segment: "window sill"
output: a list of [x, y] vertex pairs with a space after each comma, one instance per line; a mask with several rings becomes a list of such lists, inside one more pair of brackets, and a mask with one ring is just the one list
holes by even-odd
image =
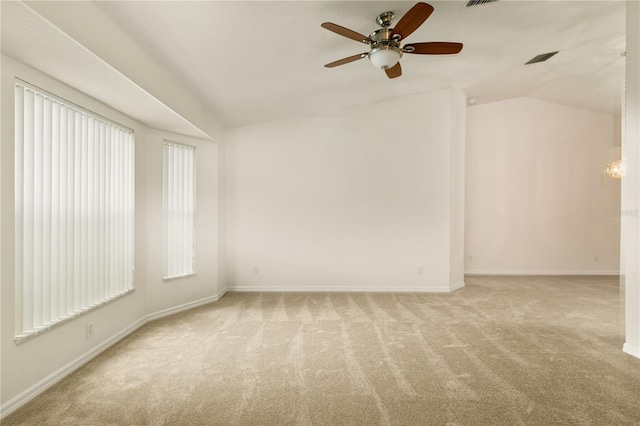
[[165, 282], [176, 280], [182, 278], [190, 277], [191, 276], [195, 276], [196, 274], [195, 272], [187, 274], [170, 277], [164, 277], [163, 276], [162, 281]]
[[57, 327], [92, 311], [129, 294], [134, 292], [136, 288], [132, 288], [95, 304], [81, 311], [72, 313], [67, 316], [52, 322], [46, 324], [33, 330], [14, 336], [14, 341], [16, 345], [33, 338], [53, 328]]

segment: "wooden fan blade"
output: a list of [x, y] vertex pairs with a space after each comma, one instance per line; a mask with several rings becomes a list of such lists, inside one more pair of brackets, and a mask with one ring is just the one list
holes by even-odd
[[445, 42], [426, 42], [424, 43], [420, 43], [408, 44], [403, 47], [403, 52], [405, 53], [434, 55], [451, 54], [458, 54], [463, 48], [463, 43]]
[[430, 16], [434, 9], [431, 5], [425, 3], [419, 2], [410, 9], [398, 22], [392, 32], [391, 37], [393, 38], [398, 36], [402, 39], [406, 39], [413, 32]]
[[330, 68], [331, 68], [349, 63], [363, 58], [367, 56], [369, 54], [367, 53], [360, 53], [362, 54], [355, 55], [335, 61], [331, 63], [324, 65], [325, 67]]
[[343, 36], [363, 43], [370, 44], [371, 40], [368, 37], [356, 32], [336, 24], [327, 22], [321, 24], [321, 27], [338, 34]]
[[391, 79], [396, 78], [402, 75], [402, 71], [401, 66], [399, 61], [398, 63], [392, 67], [385, 70], [386, 75]]

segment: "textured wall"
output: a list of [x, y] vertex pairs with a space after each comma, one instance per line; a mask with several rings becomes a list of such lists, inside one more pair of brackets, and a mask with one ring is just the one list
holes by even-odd
[[453, 182], [452, 163], [464, 161], [451, 146], [463, 144], [462, 134], [454, 134], [453, 123], [457, 114], [464, 123], [463, 95], [450, 89], [433, 92], [345, 109], [326, 115], [297, 117], [229, 130], [225, 136], [226, 146], [228, 272], [230, 288], [303, 290], [308, 289], [362, 290], [405, 289], [445, 291], [462, 281], [453, 282], [449, 265], [453, 223], [451, 214]]

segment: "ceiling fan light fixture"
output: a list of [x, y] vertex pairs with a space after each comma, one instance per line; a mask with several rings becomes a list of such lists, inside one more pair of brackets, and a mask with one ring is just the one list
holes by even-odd
[[372, 49], [368, 56], [370, 61], [376, 68], [384, 70], [388, 69], [396, 65], [402, 56], [402, 52], [400, 48], [393, 46], [383, 45]]

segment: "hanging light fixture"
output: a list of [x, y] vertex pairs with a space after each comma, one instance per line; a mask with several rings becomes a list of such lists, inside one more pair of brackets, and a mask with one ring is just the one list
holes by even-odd
[[605, 176], [617, 180], [621, 180], [624, 175], [624, 164], [622, 160], [615, 160], [604, 164], [603, 171]]

